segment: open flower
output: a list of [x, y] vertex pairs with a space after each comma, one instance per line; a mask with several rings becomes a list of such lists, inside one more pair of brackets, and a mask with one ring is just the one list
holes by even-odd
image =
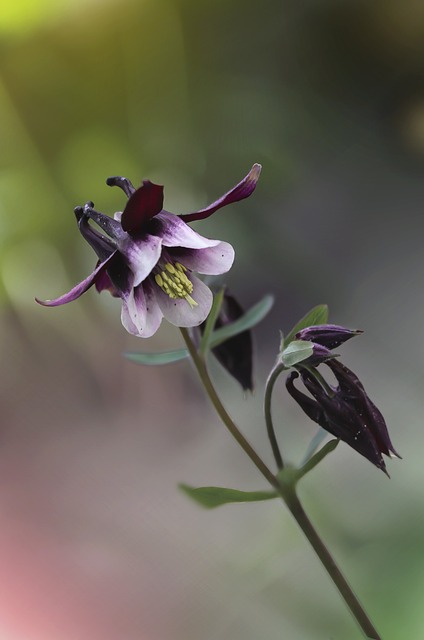
[[[206, 208], [193, 213], [178, 216], [163, 209], [163, 187], [146, 180], [137, 190], [126, 178], [118, 177], [108, 178], [107, 185], [118, 186], [125, 192], [129, 199], [122, 213], [118, 213], [112, 218], [96, 211], [92, 202], [75, 209], [79, 230], [98, 256], [97, 266], [91, 274], [67, 293], [53, 300], [36, 301], [45, 306], [58, 306], [75, 300], [95, 284], [98, 291], [107, 290], [114, 296], [122, 299], [122, 324], [132, 334], [142, 337], [150, 337], [158, 330], [163, 317], [176, 326], [187, 327], [200, 325], [209, 314], [212, 302], [212, 292], [193, 272], [214, 275], [225, 273], [231, 268], [234, 258], [234, 251], [230, 243], [204, 238], [186, 223], [207, 218], [220, 208], [248, 197], [254, 191], [262, 166], [255, 164], [245, 178], [232, 189]], [[89, 221], [96, 223], [101, 232], [94, 228]]]
[[[344, 441], [380, 469], [387, 473], [383, 455], [400, 457], [392, 445], [384, 418], [381, 413], [368, 396], [361, 382], [353, 372], [333, 357], [329, 359], [327, 354], [314, 366], [303, 366], [306, 361], [296, 366], [297, 371], [293, 371], [288, 377], [286, 383], [287, 390], [300, 406], [308, 417], [334, 436]], [[311, 327], [302, 331], [302, 340], [308, 335], [325, 343], [339, 346], [341, 342], [359, 333], [331, 325], [317, 327]], [[316, 368], [317, 364], [325, 364], [333, 373], [337, 381], [337, 386], [333, 386], [326, 382]], [[299, 376], [310, 395], [306, 395], [295, 386], [294, 382]]]

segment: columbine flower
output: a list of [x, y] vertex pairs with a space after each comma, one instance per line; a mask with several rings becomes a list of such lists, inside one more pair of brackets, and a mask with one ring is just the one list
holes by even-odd
[[[76, 207], [75, 212], [80, 232], [96, 253], [99, 260], [93, 273], [67, 293], [54, 300], [36, 301], [45, 306], [57, 306], [76, 300], [94, 284], [99, 291], [107, 290], [114, 296], [122, 299], [122, 322], [127, 331], [137, 336], [150, 337], [157, 331], [163, 317], [176, 326], [187, 327], [200, 325], [209, 314], [213, 298], [210, 289], [192, 273], [216, 275], [227, 272], [231, 268], [234, 258], [234, 250], [229, 243], [205, 238], [196, 232], [186, 223], [207, 218], [220, 208], [248, 197], [254, 191], [262, 167], [256, 163], [243, 180], [232, 189], [206, 208], [193, 213], [178, 216], [163, 209], [163, 187], [146, 180], [139, 189], [135, 189], [129, 180], [121, 177], [108, 178], [107, 185], [119, 186], [129, 198], [123, 212], [115, 214], [114, 219], [94, 210], [94, 204], [90, 201], [83, 207]], [[101, 232], [89, 225], [89, 219], [97, 224]]]
[[[353, 372], [334, 358], [329, 360], [327, 356], [321, 360], [333, 373], [338, 383], [336, 387], [327, 383], [315, 368], [300, 363], [287, 379], [286, 386], [289, 393], [297, 402], [309, 418], [336, 437], [344, 441], [379, 468], [387, 473], [382, 454], [399, 457], [391, 442], [385, 421], [381, 413], [369, 398], [361, 382]], [[315, 341], [317, 335], [326, 336], [333, 332], [333, 342], [338, 346], [343, 335], [347, 339], [361, 332], [350, 332], [339, 327], [338, 338], [334, 333], [334, 325], [325, 325], [321, 327], [311, 327], [303, 330], [302, 340], [307, 335], [313, 336], [315, 331]], [[312, 397], [305, 394], [296, 387], [294, 382], [299, 376]], [[328, 327], [328, 334], [324, 330]]]

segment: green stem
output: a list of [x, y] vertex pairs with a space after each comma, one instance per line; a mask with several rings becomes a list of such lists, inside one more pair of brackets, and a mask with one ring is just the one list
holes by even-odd
[[223, 422], [231, 434], [255, 465], [267, 480], [274, 488], [279, 489], [279, 485], [278, 481], [274, 475], [261, 459], [253, 448], [240, 431], [222, 404], [213, 385], [208, 373], [204, 357], [199, 354], [194, 346], [186, 328], [180, 328], [181, 332], [194, 364], [204, 387], [215, 409]]
[[345, 602], [362, 630], [366, 638], [374, 640], [382, 640], [367, 614], [325, 545], [306, 514], [294, 489], [293, 489], [284, 496], [284, 501], [298, 524], [324, 566]]
[[272, 395], [275, 383], [281, 372], [285, 370], [285, 366], [281, 363], [278, 363], [271, 372], [266, 383], [264, 399], [264, 412], [267, 431], [268, 436], [275, 461], [279, 470], [283, 468], [284, 464], [283, 460], [276, 437], [272, 419], [271, 404]]
[[[269, 483], [276, 488], [301, 529], [313, 548], [366, 637], [372, 640], [382, 640], [365, 611], [326, 547], [303, 509], [295, 489], [295, 483], [277, 478], [268, 468], [240, 431], [222, 404], [209, 376], [204, 356], [198, 353], [188, 333], [187, 329], [181, 328], [181, 332], [202, 383], [213, 405], [221, 419], [231, 434]], [[283, 369], [282, 365], [277, 365], [271, 374], [267, 384], [267, 392], [268, 398], [266, 403], [268, 414], [268, 433], [274, 440], [274, 458], [280, 456], [280, 463], [282, 468], [282, 459], [276, 441], [270, 413], [270, 405], [272, 390], [276, 380]]]

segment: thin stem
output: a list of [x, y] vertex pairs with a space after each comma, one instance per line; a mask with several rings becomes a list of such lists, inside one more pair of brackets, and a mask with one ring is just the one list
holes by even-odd
[[318, 556], [354, 617], [367, 638], [374, 640], [382, 640], [363, 607], [335, 562], [329, 551], [325, 545], [306, 514], [294, 489], [293, 489], [283, 498], [287, 506], [308, 540]]
[[272, 395], [275, 383], [279, 375], [285, 368], [283, 364], [278, 363], [271, 372], [267, 381], [265, 390], [264, 401], [264, 412], [267, 431], [268, 436], [275, 461], [279, 470], [283, 468], [284, 464], [277, 440], [273, 424], [271, 406]]
[[279, 489], [279, 485], [278, 481], [274, 475], [261, 459], [253, 448], [240, 431], [222, 404], [209, 376], [204, 358], [197, 352], [189, 335], [186, 328], [180, 328], [181, 332], [203, 385], [215, 409], [223, 422], [231, 434], [262, 474], [274, 488]]

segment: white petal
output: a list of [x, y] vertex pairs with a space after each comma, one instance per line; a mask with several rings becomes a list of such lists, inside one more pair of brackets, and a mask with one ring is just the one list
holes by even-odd
[[139, 337], [149, 338], [159, 329], [163, 315], [156, 300], [154, 292], [150, 283], [146, 282], [131, 291], [129, 295], [122, 301], [122, 308], [121, 317], [122, 323], [128, 332]]
[[155, 292], [158, 303], [164, 317], [172, 324], [179, 327], [188, 327], [197, 326], [203, 322], [207, 317], [212, 306], [213, 296], [210, 290], [204, 283], [190, 273], [189, 277], [193, 285], [193, 291], [191, 296], [198, 305], [192, 308], [185, 298], [172, 299], [157, 286]]
[[136, 287], [147, 278], [159, 260], [162, 249], [162, 241], [160, 237], [149, 235], [144, 236], [139, 239], [134, 239], [127, 235], [124, 240], [120, 241], [119, 246], [119, 251], [124, 257], [129, 267], [134, 275], [134, 286]]
[[199, 249], [217, 245], [220, 241], [206, 238], [197, 233], [182, 220], [179, 216], [163, 211], [153, 218], [160, 226], [157, 234], [161, 237], [163, 245], [167, 247], [182, 247]]
[[230, 270], [234, 260], [234, 249], [228, 242], [220, 242], [216, 246], [199, 249], [187, 249], [181, 248], [171, 249], [169, 252], [174, 262], [179, 262], [189, 269], [202, 274], [215, 275], [223, 274]]

